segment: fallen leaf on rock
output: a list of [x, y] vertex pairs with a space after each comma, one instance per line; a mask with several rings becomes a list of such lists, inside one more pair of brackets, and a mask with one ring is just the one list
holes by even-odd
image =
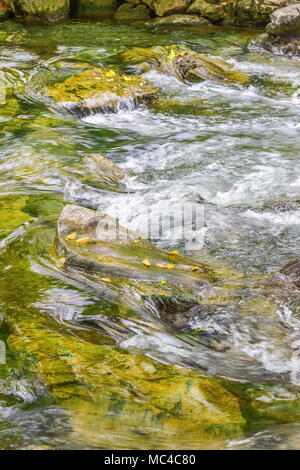
[[77, 235], [77, 232], [73, 232], [69, 234], [66, 238], [68, 240], [75, 240]]
[[166, 269], [170, 269], [169, 270], [174, 268], [174, 265], [172, 264], [168, 264], [167, 266], [166, 264]]
[[140, 243], [140, 240], [133, 240], [133, 243], [138, 244], [136, 243]]
[[145, 259], [145, 261], [144, 259], [142, 263], [146, 266], [148, 267], [152, 265], [151, 264], [148, 259]]
[[66, 261], [66, 258], [65, 257], [61, 257], [60, 259], [59, 257], [59, 261], [61, 265], [64, 265]]
[[192, 271], [198, 271], [200, 268], [198, 266], [194, 266], [192, 269]]
[[85, 238], [80, 238], [76, 240], [76, 243], [83, 244], [85, 244], [89, 242], [90, 241], [90, 237], [83, 237]]
[[116, 76], [116, 72], [112, 70], [110, 70], [106, 72], [105, 75], [107, 78], [112, 78]]
[[99, 279], [105, 282], [109, 282], [108, 283], [112, 282], [110, 278], [101, 278]]
[[174, 250], [170, 252], [169, 251], [169, 255], [178, 255], [179, 253], [179, 251], [178, 250]]

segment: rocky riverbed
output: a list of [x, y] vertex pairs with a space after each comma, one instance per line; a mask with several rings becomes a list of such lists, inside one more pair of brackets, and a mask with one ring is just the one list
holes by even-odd
[[[52, 1], [36, 2], [1, 2], [4, 18], [0, 32], [0, 129], [1, 135], [0, 200], [0, 304], [0, 449], [144, 449], [216, 449], [300, 448], [300, 394], [299, 123], [298, 7], [285, 1], [208, 3], [203, 1], [87, 2]], [[88, 18], [97, 11], [100, 21]], [[238, 29], [237, 24], [256, 27]]]

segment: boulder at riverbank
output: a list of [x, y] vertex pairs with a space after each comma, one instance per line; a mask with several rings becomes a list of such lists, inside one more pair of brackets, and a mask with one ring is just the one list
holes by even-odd
[[70, 0], [46, 0], [48, 1], [40, 0], [5, 0], [5, 3], [12, 13], [17, 17], [19, 17], [28, 21], [42, 21], [50, 23], [53, 23], [67, 19], [69, 17], [70, 7]]

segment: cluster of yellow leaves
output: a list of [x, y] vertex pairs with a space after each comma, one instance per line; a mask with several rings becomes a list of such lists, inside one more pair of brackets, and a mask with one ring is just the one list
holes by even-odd
[[89, 242], [90, 241], [90, 237], [85, 237], [77, 239], [76, 240], [77, 234], [77, 232], [73, 232], [66, 236], [66, 240], [74, 240], [79, 244], [85, 244]]

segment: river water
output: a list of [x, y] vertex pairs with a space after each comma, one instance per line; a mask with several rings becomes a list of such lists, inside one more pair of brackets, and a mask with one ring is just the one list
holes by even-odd
[[[173, 28], [76, 21], [52, 27], [25, 26], [12, 21], [2, 24], [0, 35], [0, 68], [13, 92], [0, 114], [1, 269], [0, 282], [0, 300], [3, 307], [35, 307], [69, 328], [80, 329], [81, 316], [102, 314], [113, 322], [116, 300], [109, 302], [96, 286], [82, 278], [69, 278], [51, 261], [57, 219], [64, 202], [75, 202], [115, 216], [120, 207], [127, 207], [127, 214], [120, 218], [130, 228], [147, 233], [147, 208], [158, 214], [163, 201], [164, 213], [189, 201], [201, 201], [205, 222], [205, 241], [201, 257], [223, 263], [247, 276], [275, 271], [299, 254], [300, 200], [300, 62], [280, 56], [274, 56], [258, 48], [254, 40], [260, 31], [217, 28]], [[176, 43], [183, 44], [199, 52], [221, 58], [252, 77], [251, 85], [246, 87], [225, 86], [207, 81], [190, 86], [154, 71], [144, 74], [159, 90], [162, 105], [123, 110], [111, 115], [97, 114], [81, 119], [54, 109], [41, 96], [40, 90], [71, 67], [70, 61], [126, 70], [120, 54], [132, 46], [170, 45]], [[27, 376], [17, 386], [1, 379], [0, 390], [0, 448], [63, 448], [98, 447], [109, 440], [111, 448], [140, 448], [124, 424], [102, 429], [110, 439], [99, 441], [91, 439], [79, 444], [70, 432], [67, 412], [47, 400], [42, 390], [36, 391]], [[239, 354], [256, 359], [266, 374], [273, 374], [280, 384], [286, 380], [299, 390], [300, 359], [295, 353], [300, 342], [300, 313], [286, 304], [277, 312], [279, 331], [250, 322], [234, 326], [234, 313], [223, 309], [213, 318], [196, 321], [191, 327], [224, 332], [233, 341]], [[122, 328], [135, 332], [129, 336], [114, 332], [112, 324], [102, 332], [107, 342], [117, 341], [125, 349], [138, 349], [160, 361], [196, 367], [204, 362], [212, 374], [236, 380], [256, 381], [255, 371], [245, 366], [243, 373], [226, 359], [206, 355], [191, 344], [183, 343], [169, 331], [163, 331], [132, 318], [122, 320]], [[294, 423], [271, 423], [248, 430], [245, 435], [233, 437], [219, 436], [213, 444], [194, 439], [174, 444], [174, 448], [300, 448], [300, 416], [295, 414]], [[91, 153], [100, 153], [111, 159], [125, 171], [126, 191], [106, 189], [86, 180], [81, 160]], [[179, 224], [172, 243], [157, 242], [164, 248], [181, 249]], [[10, 216], [10, 209], [23, 211], [27, 216], [19, 223]], [[152, 448], [165, 448], [163, 443], [155, 441]]]

